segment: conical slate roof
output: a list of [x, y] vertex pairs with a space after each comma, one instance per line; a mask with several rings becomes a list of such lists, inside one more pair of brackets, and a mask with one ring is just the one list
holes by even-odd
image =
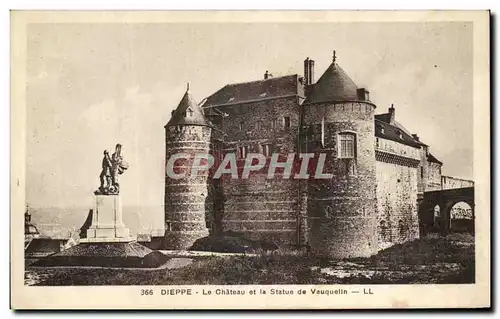
[[335, 102], [346, 101], [354, 101], [358, 100], [358, 94], [357, 92], [358, 88], [353, 81], [337, 63], [333, 62], [313, 86], [311, 94], [306, 99], [305, 103]]
[[190, 92], [188, 87], [184, 95], [175, 111], [174, 111], [170, 120], [166, 126], [181, 125], [201, 125], [208, 126], [210, 125], [205, 117], [202, 109], [194, 99]]

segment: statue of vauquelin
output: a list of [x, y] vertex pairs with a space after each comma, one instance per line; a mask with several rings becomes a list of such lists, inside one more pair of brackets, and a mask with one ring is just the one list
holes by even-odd
[[119, 180], [119, 176], [129, 167], [128, 163], [124, 161], [123, 156], [121, 153], [122, 144], [117, 144], [114, 153], [110, 156], [107, 150], [104, 151], [104, 155], [102, 161], [102, 170], [99, 177], [100, 179], [100, 188], [94, 193], [102, 195], [107, 195], [118, 194], [120, 189]]

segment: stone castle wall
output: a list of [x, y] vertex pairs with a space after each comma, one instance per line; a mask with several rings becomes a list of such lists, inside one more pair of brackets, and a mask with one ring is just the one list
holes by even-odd
[[420, 177], [421, 157], [420, 148], [413, 147], [390, 140], [380, 138], [376, 138], [375, 151], [376, 149], [377, 195], [377, 214], [378, 218], [377, 231], [377, 235], [379, 249], [383, 249], [392, 245], [404, 242], [418, 238], [419, 234], [418, 213], [418, 192]]
[[442, 188], [443, 190], [448, 189], [463, 188], [470, 187], [474, 187], [474, 182], [470, 180], [467, 180], [453, 177], [449, 176], [441, 176], [441, 180]]
[[[314, 148], [315, 153], [326, 153], [325, 173], [333, 173], [333, 178], [328, 180], [312, 180], [309, 185], [309, 205], [308, 209], [309, 243], [314, 252], [334, 257], [370, 256], [377, 251], [376, 230], [376, 189], [374, 135], [374, 107], [371, 103], [356, 102], [352, 103], [304, 105], [305, 123], [312, 126], [314, 134], [312, 140], [309, 144]], [[351, 132], [355, 134], [356, 154], [354, 159], [346, 159], [338, 158], [339, 132]], [[324, 123], [324, 134], [319, 132]]]
[[[166, 228], [166, 249], [186, 249], [197, 239], [208, 235], [208, 226], [213, 232], [224, 231], [237, 232], [248, 238], [273, 241], [279, 244], [309, 244], [315, 253], [336, 257], [370, 256], [385, 246], [403, 242], [418, 237], [417, 194], [429, 174], [428, 165], [424, 164], [424, 178], [420, 178], [418, 165], [422, 165], [420, 150], [392, 141], [376, 139], [374, 129], [374, 105], [367, 102], [326, 103], [300, 106], [296, 96], [219, 107], [220, 111], [227, 114], [226, 119], [216, 124], [224, 136], [204, 126], [167, 127], [166, 158], [178, 152], [214, 154], [218, 164], [228, 152], [236, 155], [240, 178], [232, 179], [230, 174], [224, 174], [221, 179], [212, 179], [214, 170], [196, 178], [188, 176], [179, 180], [166, 178], [165, 194]], [[298, 131], [301, 106], [303, 110], [304, 121], [308, 128], [306, 145], [308, 152], [327, 154], [324, 172], [333, 174], [332, 179], [303, 181], [281, 178], [279, 168], [274, 178], [266, 178], [271, 154], [280, 153], [282, 161], [289, 154], [298, 152]], [[248, 179], [241, 179], [241, 172], [246, 159], [241, 157], [240, 148], [245, 147], [247, 153], [264, 153], [264, 145], [269, 149], [266, 166], [257, 173], [252, 173]], [[354, 159], [339, 158], [339, 133], [354, 133], [356, 150]], [[181, 171], [192, 166], [192, 159], [176, 161], [176, 170]], [[285, 116], [289, 119], [289, 126], [285, 128]]]
[[[251, 239], [262, 239], [274, 241], [282, 244], [297, 243], [298, 181], [291, 179], [282, 179], [277, 172], [274, 179], [267, 179], [268, 164], [257, 173], [251, 174], [248, 179], [231, 179], [230, 175], [222, 175], [222, 186], [225, 200], [223, 212], [217, 212], [221, 217], [222, 230], [237, 232]], [[268, 144], [270, 154], [277, 153], [286, 155], [295, 152], [297, 132], [299, 121], [299, 106], [296, 97], [278, 99], [226, 106], [219, 109], [228, 114], [228, 121], [224, 127], [225, 137], [223, 154], [231, 153], [236, 154], [240, 176], [245, 160], [238, 155], [240, 147], [246, 147], [247, 153], [263, 153], [263, 146]], [[286, 117], [290, 118], [290, 127], [284, 127]], [[271, 160], [268, 156], [267, 163]]]
[[441, 180], [441, 164], [432, 162], [428, 162], [427, 178], [427, 182], [425, 191], [431, 191], [440, 190], [442, 189]]

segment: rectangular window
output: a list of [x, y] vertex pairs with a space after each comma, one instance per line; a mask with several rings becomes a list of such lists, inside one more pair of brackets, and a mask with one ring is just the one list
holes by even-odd
[[244, 122], [240, 122], [239, 127], [239, 131], [243, 131], [243, 126]]
[[424, 176], [424, 168], [422, 167], [420, 167], [420, 173], [422, 179]]
[[262, 128], [262, 122], [258, 121], [257, 121], [255, 126], [256, 130], [256, 131], [260, 131]]
[[337, 136], [339, 136], [339, 158], [354, 158], [355, 156], [355, 149], [356, 151], [355, 142], [355, 134], [351, 133], [341, 133]]
[[325, 119], [323, 116], [321, 124], [321, 145], [324, 146], [325, 144]]
[[273, 130], [276, 130], [278, 127], [278, 120], [276, 119], [272, 119], [271, 125]]
[[265, 144], [261, 145], [262, 154], [266, 156], [266, 157], [270, 157], [271, 155], [271, 144]]
[[283, 119], [283, 123], [284, 129], [289, 129], [291, 124], [290, 121], [290, 117], [284, 117]]
[[238, 148], [238, 158], [242, 159], [246, 158], [248, 151], [248, 146], [241, 146], [239, 147]]

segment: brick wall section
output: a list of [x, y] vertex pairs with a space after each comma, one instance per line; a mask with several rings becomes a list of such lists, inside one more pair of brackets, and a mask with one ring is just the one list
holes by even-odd
[[377, 161], [376, 165], [377, 177], [377, 197], [378, 229], [378, 241], [379, 249], [383, 249], [392, 245], [412, 240], [418, 238], [419, 234], [417, 199], [417, 167], [406, 166], [396, 163]]
[[427, 150], [427, 146], [423, 146], [419, 149], [420, 161], [419, 165], [417, 169], [418, 170], [417, 179], [417, 191], [421, 199], [422, 197], [423, 199], [423, 193], [425, 192], [427, 180], [428, 172]]
[[443, 190], [450, 189], [461, 188], [474, 187], [474, 182], [470, 180], [467, 180], [453, 177], [449, 176], [442, 176], [441, 179], [442, 183], [442, 188]]
[[[252, 175], [247, 179], [233, 179], [228, 175], [222, 175], [222, 186], [225, 200], [223, 212], [219, 211], [222, 230], [237, 232], [248, 238], [273, 241], [282, 244], [288, 244], [297, 243], [298, 187], [298, 181], [291, 179], [282, 179], [277, 173], [274, 179], [267, 179], [267, 166], [257, 173]], [[238, 147], [248, 146], [248, 153], [262, 153], [262, 145], [269, 144], [271, 153], [279, 153], [285, 155], [295, 152], [297, 132], [299, 121], [299, 110], [298, 97], [283, 98], [219, 107], [219, 110], [228, 114], [224, 126], [225, 137], [224, 146], [224, 153], [237, 153]], [[284, 128], [284, 117], [290, 117], [290, 128]], [[237, 163], [240, 168], [244, 165], [244, 159], [238, 159]], [[274, 119], [276, 126], [272, 127]]]
[[432, 162], [428, 162], [427, 176], [427, 180], [426, 187], [425, 191], [431, 191], [438, 190], [442, 189], [441, 182], [441, 164]]
[[[190, 170], [193, 162], [193, 156], [189, 160], [177, 160], [174, 165], [174, 172], [188, 171], [187, 177], [180, 179], [172, 179], [166, 173], [165, 178], [165, 249], [178, 249], [182, 250], [190, 247], [196, 239], [204, 237], [208, 235], [208, 231], [206, 223], [206, 212], [205, 208], [208, 194], [208, 184], [207, 186], [208, 173], [198, 173], [198, 177], [193, 177], [189, 175]], [[172, 154], [181, 153], [187, 153], [192, 154], [201, 153], [208, 154], [210, 146], [211, 128], [204, 126], [187, 126], [166, 127], [166, 157], [165, 166]]]
[[[328, 153], [324, 172], [333, 174], [332, 180], [311, 180], [309, 187], [308, 209], [309, 243], [313, 252], [336, 258], [370, 256], [377, 252], [376, 227], [377, 218], [376, 209], [376, 186], [374, 136], [374, 107], [371, 103], [357, 102], [349, 103], [304, 105], [304, 116], [306, 125], [312, 125], [314, 132], [320, 127], [323, 117], [325, 123], [324, 146], [319, 145], [317, 133], [308, 144], [310, 148], [318, 154], [322, 152]], [[356, 156], [354, 160], [339, 159], [337, 147], [338, 143], [338, 133], [346, 131], [354, 132], [356, 136]]]

